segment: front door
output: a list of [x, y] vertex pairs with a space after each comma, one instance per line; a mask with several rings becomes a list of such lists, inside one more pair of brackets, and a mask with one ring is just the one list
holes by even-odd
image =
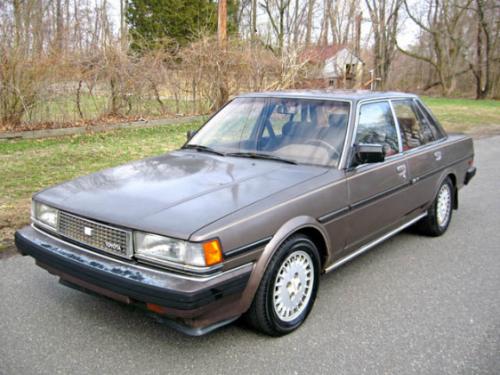
[[371, 241], [398, 224], [407, 212], [409, 207], [405, 193], [409, 182], [408, 167], [401, 150], [401, 143], [389, 101], [379, 101], [361, 104], [358, 109], [358, 116], [355, 137], [355, 144], [382, 144], [386, 152], [386, 158], [384, 162], [359, 165], [347, 173], [347, 179], [350, 205], [348, 242], [345, 251], [347, 253]]

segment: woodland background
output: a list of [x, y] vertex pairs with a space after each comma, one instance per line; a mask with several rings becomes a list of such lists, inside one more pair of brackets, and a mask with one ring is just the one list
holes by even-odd
[[[409, 91], [427, 95], [484, 99], [500, 98], [500, 3], [496, 0], [230, 0], [223, 2], [227, 20], [223, 35], [217, 38], [219, 2], [207, 0], [57, 0], [2, 0], [0, 4], [0, 130], [18, 130], [81, 125], [193, 114], [211, 113], [237, 92], [309, 87], [306, 77], [308, 65], [300, 59], [302, 51], [313, 46], [345, 45], [356, 51], [365, 63], [363, 79], [355, 86], [361, 88], [373, 69], [376, 89]], [[413, 35], [408, 36], [408, 24]]]

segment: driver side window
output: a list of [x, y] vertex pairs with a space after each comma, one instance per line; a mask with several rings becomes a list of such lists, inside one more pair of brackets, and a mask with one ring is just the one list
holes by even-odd
[[390, 106], [388, 102], [384, 101], [383, 102], [379, 102], [363, 104], [360, 106], [358, 123], [355, 141], [356, 144], [379, 144], [383, 146], [387, 156], [393, 155], [399, 153], [399, 147], [398, 136], [394, 120]]

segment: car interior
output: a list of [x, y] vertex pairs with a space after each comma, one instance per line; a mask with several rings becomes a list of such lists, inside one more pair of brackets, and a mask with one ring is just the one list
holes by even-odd
[[346, 132], [349, 118], [349, 104], [344, 102], [306, 101], [298, 102], [282, 100], [281, 102], [272, 104], [264, 121], [258, 144], [258, 150], [270, 152], [281, 157], [300, 161], [305, 160], [311, 164], [337, 164]]

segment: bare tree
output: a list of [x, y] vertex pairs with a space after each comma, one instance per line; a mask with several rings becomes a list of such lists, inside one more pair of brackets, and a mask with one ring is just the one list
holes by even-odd
[[454, 90], [456, 83], [456, 77], [461, 70], [460, 63], [463, 55], [464, 45], [464, 30], [463, 24], [465, 13], [473, 0], [426, 0], [424, 8], [424, 16], [419, 16], [415, 10], [410, 9], [407, 0], [402, 0], [407, 14], [412, 21], [418, 25], [422, 32], [422, 37], [428, 44], [429, 49], [421, 48], [418, 50], [413, 50], [405, 49], [398, 45], [398, 49], [407, 55], [425, 62], [431, 65], [435, 70], [438, 77], [438, 83], [441, 87], [443, 95], [448, 95]]
[[498, 20], [500, 16], [500, 5], [497, 1], [491, 0], [475, 0], [471, 8], [477, 27], [475, 45], [475, 49], [474, 58], [466, 58], [475, 80], [476, 86], [476, 99], [483, 99], [491, 95], [493, 87], [493, 68], [495, 65], [495, 59], [500, 60], [500, 55], [498, 48], [500, 29], [500, 24]]
[[332, 36], [332, 40], [334, 44], [346, 44], [350, 41], [356, 10], [360, 7], [359, 0], [344, 0], [342, 1], [336, 0], [330, 10], [330, 24]]
[[399, 14], [402, 3], [402, 0], [365, 0], [371, 21], [374, 40], [373, 48], [374, 68], [375, 74], [379, 81], [381, 89], [385, 89], [391, 65], [396, 49], [396, 38], [398, 30]]
[[252, 38], [255, 38], [257, 35], [257, 0], [251, 0], [251, 32]]
[[285, 36], [285, 17], [289, 8], [291, 0], [264, 0], [259, 4], [265, 11], [267, 16], [275, 35], [277, 41], [278, 47], [278, 53], [280, 54], [283, 52]]
[[324, 0], [323, 5], [323, 10], [322, 23], [320, 31], [319, 41], [319, 45], [326, 46], [328, 45], [329, 26], [331, 10], [332, 6], [332, 1], [330, 0]]
[[311, 43], [313, 24], [314, 19], [313, 17], [315, 2], [315, 0], [307, 0], [307, 11], [306, 28], [305, 43], [306, 47], [309, 47]]

